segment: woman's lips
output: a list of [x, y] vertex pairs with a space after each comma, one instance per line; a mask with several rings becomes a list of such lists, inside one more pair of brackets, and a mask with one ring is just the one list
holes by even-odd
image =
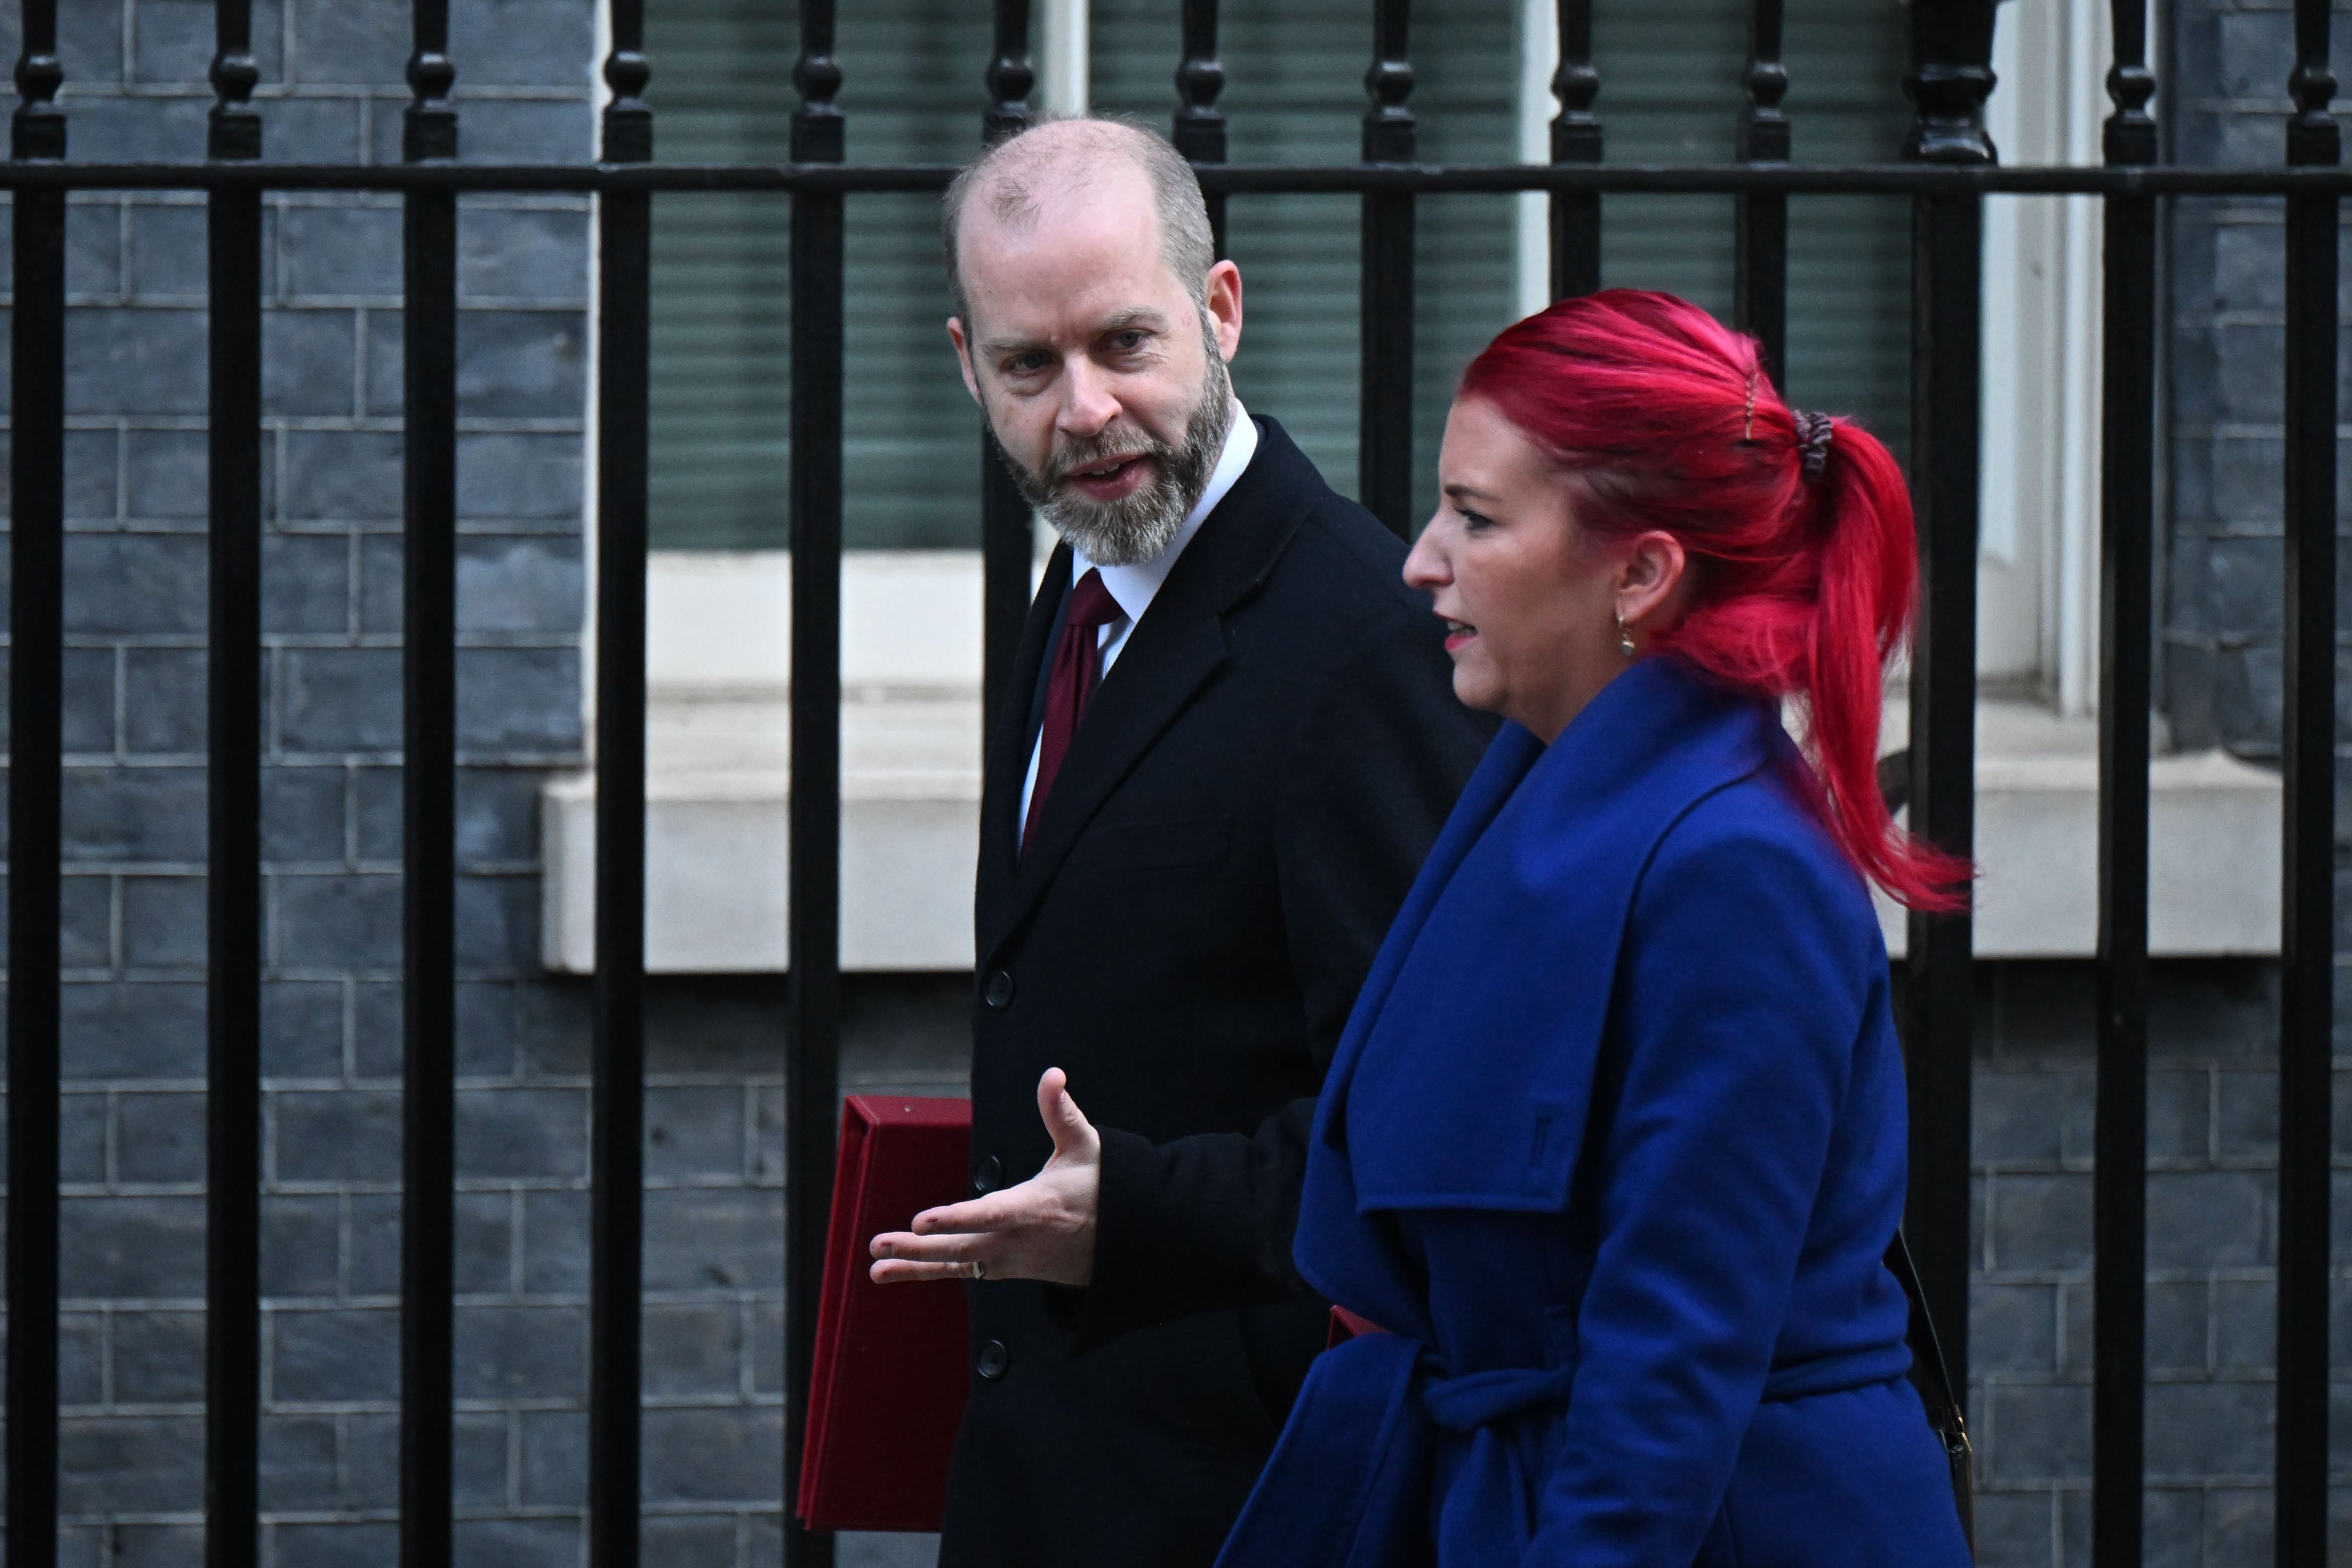
[[1066, 482], [1097, 502], [1108, 502], [1122, 499], [1140, 487], [1148, 476], [1149, 458], [1138, 456], [1113, 460], [1107, 464], [1096, 464], [1068, 473]]
[[1454, 652], [1475, 639], [1477, 634], [1475, 627], [1465, 623], [1447, 620], [1448, 633], [1444, 640], [1444, 647], [1449, 653]]

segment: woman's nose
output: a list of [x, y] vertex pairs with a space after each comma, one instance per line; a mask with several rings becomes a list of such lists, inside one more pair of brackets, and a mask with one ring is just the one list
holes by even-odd
[[1440, 527], [1437, 520], [1433, 518], [1424, 527], [1409, 553], [1402, 573], [1404, 583], [1414, 588], [1431, 590], [1443, 586], [1450, 578], [1439, 543]]

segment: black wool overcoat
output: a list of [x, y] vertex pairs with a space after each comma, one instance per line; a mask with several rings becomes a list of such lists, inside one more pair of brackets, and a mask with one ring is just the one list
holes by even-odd
[[1254, 460], [1195, 533], [1089, 703], [1024, 857], [1015, 832], [1045, 665], [1069, 590], [1070, 552], [1057, 549], [1025, 626], [1008, 700], [988, 744], [977, 886], [972, 1159], [978, 1191], [1027, 1179], [1052, 1152], [1034, 1102], [1040, 1073], [1059, 1065], [1106, 1146], [1095, 1279], [1083, 1292], [1020, 1280], [969, 1286], [973, 1383], [950, 1476], [941, 1559], [944, 1568], [1208, 1568], [1246, 1496], [1325, 1333], [1326, 1306], [1298, 1281], [1290, 1254], [1315, 1098], [1363, 977], [1401, 901], [1494, 729], [1454, 700], [1441, 624], [1400, 577], [1405, 547], [1367, 511], [1336, 494], [1277, 425], [1265, 419]]

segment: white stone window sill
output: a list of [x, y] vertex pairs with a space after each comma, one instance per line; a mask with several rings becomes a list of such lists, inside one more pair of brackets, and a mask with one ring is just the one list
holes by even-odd
[[[2093, 718], [2062, 718], [2037, 702], [1987, 697], [1977, 710], [1977, 854], [1980, 873], [1975, 899], [1974, 951], [1980, 957], [2087, 957], [2096, 951], [2097, 728]], [[2282, 864], [2281, 784], [2278, 776], [2215, 750], [2158, 755], [2150, 768], [2150, 952], [2161, 956], [2273, 954], [2278, 951]], [[1888, 703], [1881, 749], [1896, 750], [1907, 741], [1907, 703]], [[1876, 900], [1891, 953], [1906, 951], [1903, 912], [1882, 896]]]
[[[775, 972], [786, 964], [789, 561], [780, 552], [658, 552], [649, 580], [646, 965], [656, 973]], [[976, 552], [856, 552], [844, 568], [843, 966], [853, 971], [955, 971], [971, 966], [971, 910], [981, 780], [980, 562]], [[2095, 942], [2096, 727], [2028, 702], [1988, 700], [1979, 706], [1977, 953], [1988, 957], [2088, 956]], [[2165, 956], [2276, 952], [2281, 844], [2279, 779], [2217, 752], [2160, 756], [2152, 766], [2151, 951]], [[594, 782], [584, 775], [553, 781], [543, 790], [544, 963], [557, 973], [593, 969]], [[1904, 950], [1901, 911], [1880, 902], [1891, 951]], [[1904, 744], [1906, 709], [1890, 702], [1885, 749]]]

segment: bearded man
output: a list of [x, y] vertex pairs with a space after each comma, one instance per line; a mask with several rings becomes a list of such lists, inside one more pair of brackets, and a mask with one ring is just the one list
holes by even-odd
[[1241, 274], [1218, 259], [1192, 170], [1159, 137], [1119, 121], [1051, 121], [998, 145], [954, 182], [943, 215], [955, 312], [947, 326], [970, 388], [1025, 495], [1061, 536], [1027, 621], [1007, 703], [989, 738], [977, 881], [971, 1200], [919, 1216], [914, 1231], [875, 1238], [877, 1279], [970, 1279], [972, 1385], [951, 1473], [940, 1562], [948, 1568], [1208, 1568], [1326, 1336], [1326, 1309], [1296, 1275], [1290, 1250], [1315, 1096], [1381, 939], [1491, 731], [1454, 700], [1441, 623], [1401, 578], [1405, 546], [1361, 508], [1336, 495], [1277, 424], [1242, 410], [1226, 372], [1243, 330]]

